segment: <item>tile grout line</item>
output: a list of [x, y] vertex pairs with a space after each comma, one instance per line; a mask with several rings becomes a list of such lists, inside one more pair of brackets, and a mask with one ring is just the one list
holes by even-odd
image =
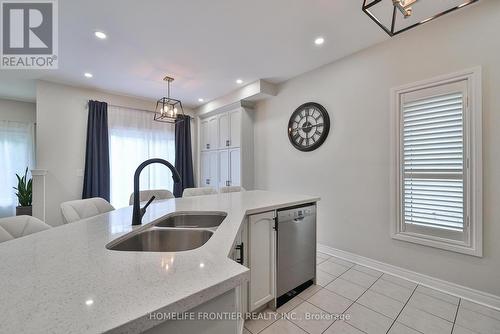
[[459, 301], [455, 315], [452, 327], [452, 329], [451, 333], [453, 333], [455, 326], [459, 310], [461, 304], [461, 300], [462, 300], [460, 297]]
[[[379, 280], [381, 276], [378, 278], [357, 298], [346, 308], [342, 314], [346, 314], [344, 313], [355, 304], [370, 288]], [[331, 327], [335, 322], [335, 320], [331, 325], [326, 328], [325, 331], [321, 332], [323, 333]], [[365, 333], [367, 333], [349, 323], [348, 324], [357, 329]], [[372, 276], [370, 277], [374, 277], [374, 278], [376, 277]], [[352, 268], [353, 267], [349, 268], [352, 269]], [[348, 299], [347, 297], [346, 299]]]
[[[282, 319], [283, 319], [286, 321], [288, 321], [288, 319], [284, 319], [278, 312], [274, 311], [272, 312], [276, 313], [280, 317], [267, 326], [263, 328], [263, 329], [256, 333], [254, 333], [248, 329], [247, 330], [251, 332], [253, 334], [257, 334], [262, 332], [266, 329], [274, 324], [278, 321]], [[299, 298], [299, 299], [303, 301], [301, 302], [287, 312], [283, 312], [285, 313], [289, 313], [306, 301], [305, 299]], [[297, 327], [303, 330], [302, 328], [290, 321], [288, 322], [290, 322]], [[294, 297], [298, 299], [298, 295]]]
[[[390, 327], [388, 329], [386, 333], [390, 333], [389, 332], [393, 326], [396, 322], [400, 315], [403, 311], [406, 306], [409, 302], [415, 292], [418, 287], [418, 283], [417, 285], [413, 290], [410, 296], [406, 302], [403, 307], [398, 314], [395, 319], [392, 323]], [[412, 327], [407, 326], [410, 328]], [[419, 332], [418, 329], [417, 331]], [[413, 327], [412, 329], [414, 329]], [[406, 327], [406, 324], [405, 325]]]
[[[416, 306], [411, 306], [414, 307], [416, 309], [421, 311], [430, 315], [438, 318], [442, 320], [446, 321], [450, 323], [454, 323], [453, 322], [438, 315], [428, 312], [428, 311]], [[451, 305], [456, 306], [450, 303], [448, 303]], [[432, 298], [432, 296], [427, 296], [430, 297]], [[458, 307], [457, 310], [458, 312]]]

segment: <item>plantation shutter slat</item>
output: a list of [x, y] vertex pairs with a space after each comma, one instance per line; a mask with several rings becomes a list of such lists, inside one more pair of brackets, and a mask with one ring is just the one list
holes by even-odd
[[462, 92], [454, 93], [420, 99], [416, 101], [402, 103], [402, 159], [403, 179], [402, 199], [404, 223], [449, 230], [463, 231], [464, 226], [464, 96]]

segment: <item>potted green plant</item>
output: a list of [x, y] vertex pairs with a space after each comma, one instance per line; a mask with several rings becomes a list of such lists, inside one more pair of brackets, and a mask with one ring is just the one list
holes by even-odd
[[19, 206], [16, 207], [16, 216], [25, 215], [32, 215], [32, 178], [28, 179], [28, 168], [27, 166], [24, 176], [20, 176], [16, 174], [18, 181], [18, 186], [13, 188], [17, 191], [16, 195], [18, 198]]

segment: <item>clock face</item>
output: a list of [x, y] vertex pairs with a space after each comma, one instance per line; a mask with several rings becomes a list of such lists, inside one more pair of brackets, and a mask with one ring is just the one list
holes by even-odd
[[330, 125], [330, 121], [329, 116], [325, 108], [319, 104], [310, 102], [302, 105], [293, 112], [288, 125], [288, 135], [290, 141], [294, 147], [301, 151], [312, 151], [321, 146], [328, 136]]

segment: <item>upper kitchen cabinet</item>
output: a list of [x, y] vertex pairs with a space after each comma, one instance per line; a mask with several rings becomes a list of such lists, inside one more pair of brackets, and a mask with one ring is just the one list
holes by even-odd
[[242, 110], [236, 110], [219, 115], [219, 123], [218, 121], [219, 129], [219, 148], [229, 148], [240, 147], [241, 139], [241, 116]]
[[218, 182], [211, 182], [210, 186], [218, 188], [230, 185], [240, 185], [246, 189], [253, 189], [253, 127], [252, 114], [253, 110], [246, 103], [241, 102], [221, 108], [212, 112], [207, 117], [200, 117], [199, 126], [200, 149], [199, 184], [202, 186], [207, 186], [207, 171], [212, 169], [214, 165], [208, 166], [209, 160], [206, 156], [202, 156], [204, 152], [216, 152], [218, 158], [216, 178], [212, 172], [212, 181], [215, 177]]
[[201, 120], [200, 127], [200, 142], [201, 150], [204, 151], [209, 150], [213, 150], [218, 148], [218, 139], [219, 135], [218, 126], [218, 116], [213, 116], [208, 118]]

